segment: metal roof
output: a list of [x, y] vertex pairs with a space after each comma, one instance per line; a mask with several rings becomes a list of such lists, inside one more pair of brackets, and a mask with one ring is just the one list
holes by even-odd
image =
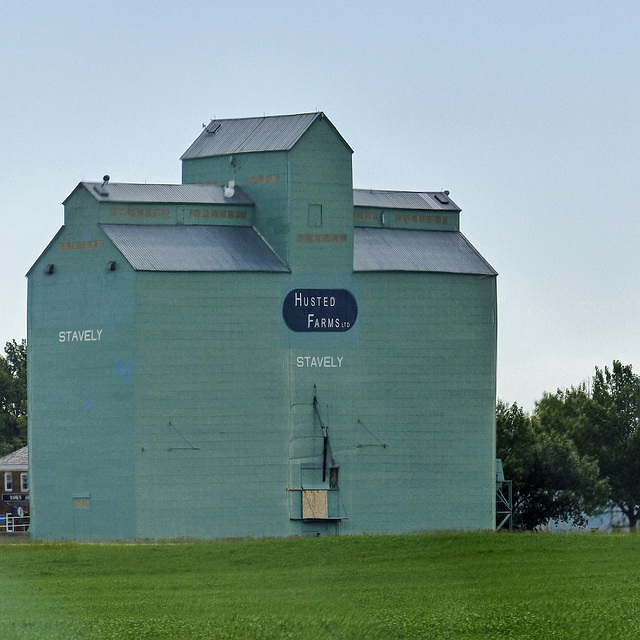
[[134, 269], [145, 271], [254, 271], [287, 272], [287, 267], [252, 227], [205, 225], [160, 225], [100, 224], [102, 229]]
[[82, 182], [81, 184], [98, 200], [102, 202], [153, 203], [215, 204], [223, 204], [252, 205], [253, 201], [238, 187], [233, 187], [233, 195], [225, 198], [225, 187], [217, 185], [195, 184], [146, 184], [110, 183], [104, 184], [100, 182]]
[[487, 275], [494, 276], [498, 274], [459, 231], [435, 231], [358, 227], [354, 231], [354, 271], [400, 271], [433, 272]]
[[10, 466], [20, 467], [28, 465], [28, 447], [26, 446], [0, 458], [0, 468], [6, 468]]
[[441, 210], [460, 211], [459, 207], [451, 200], [447, 192], [420, 192], [376, 190], [354, 189], [354, 206], [372, 207], [402, 209], [429, 210]]
[[182, 156], [181, 160], [241, 153], [272, 151], [286, 151], [292, 148], [300, 138], [315, 121], [327, 117], [321, 112], [300, 114], [232, 119], [214, 119], [202, 131], [198, 137]]

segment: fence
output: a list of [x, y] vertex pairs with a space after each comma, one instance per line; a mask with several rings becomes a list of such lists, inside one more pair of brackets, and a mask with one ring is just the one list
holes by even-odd
[[0, 534], [5, 533], [22, 533], [28, 531], [30, 523], [30, 516], [20, 516], [8, 514], [0, 514]]

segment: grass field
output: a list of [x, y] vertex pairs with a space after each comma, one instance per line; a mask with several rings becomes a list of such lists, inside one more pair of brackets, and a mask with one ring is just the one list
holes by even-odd
[[587, 639], [633, 637], [640, 636], [640, 535], [560, 534], [442, 534], [164, 544], [0, 544], [0, 637], [10, 640], [67, 639], [270, 639], [371, 639], [564, 638]]

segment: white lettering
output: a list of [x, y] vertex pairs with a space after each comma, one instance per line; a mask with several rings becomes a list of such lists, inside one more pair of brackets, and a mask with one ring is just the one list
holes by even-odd
[[82, 330], [74, 330], [60, 331], [58, 334], [58, 341], [62, 343], [67, 342], [74, 342], [72, 341], [85, 342], [100, 341], [103, 329], [86, 329]]
[[343, 356], [331, 356], [322, 355], [318, 356], [296, 356], [296, 367], [301, 368], [305, 367], [308, 368], [341, 368], [344, 358]]
[[294, 306], [299, 307], [332, 307], [336, 306], [336, 300], [335, 296], [304, 296], [297, 291], [294, 296]]

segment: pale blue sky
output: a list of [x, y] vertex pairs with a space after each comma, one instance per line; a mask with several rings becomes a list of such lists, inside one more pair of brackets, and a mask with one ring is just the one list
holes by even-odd
[[634, 1], [518, 1], [270, 2], [184, 0], [179, 2], [0, 1], [0, 284], [0, 344], [26, 336], [26, 272], [62, 224], [62, 202], [80, 180], [99, 180], [106, 173], [120, 182], [180, 182], [180, 157], [210, 118], [324, 111], [354, 150], [354, 187], [419, 190], [448, 189], [462, 211], [462, 231], [499, 272], [498, 396], [530, 409], [543, 392], [579, 383], [616, 358], [639, 369], [640, 270], [638, 266], [640, 179], [640, 4]]

